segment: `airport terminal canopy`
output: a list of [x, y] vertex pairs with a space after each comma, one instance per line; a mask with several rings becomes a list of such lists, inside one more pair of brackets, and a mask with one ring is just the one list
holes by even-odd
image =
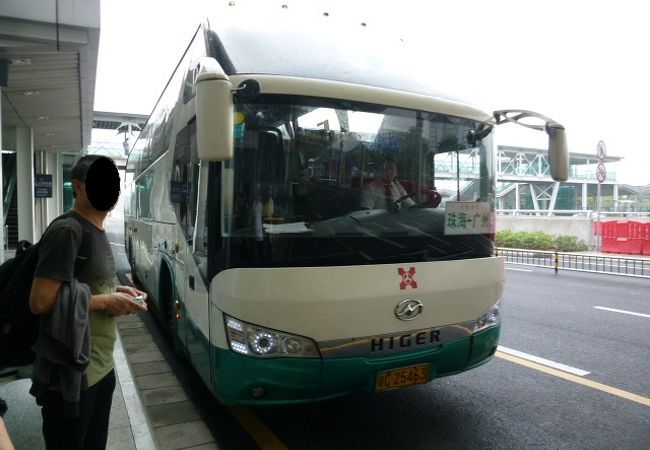
[[78, 151], [90, 143], [93, 115], [93, 108], [100, 24], [100, 0], [60, 0], [56, 2], [49, 0], [2, 0], [0, 4], [0, 59], [6, 68], [7, 82], [2, 88], [2, 149], [15, 149], [15, 133], [9, 131], [17, 127], [32, 128], [34, 137], [34, 149], [45, 151]]

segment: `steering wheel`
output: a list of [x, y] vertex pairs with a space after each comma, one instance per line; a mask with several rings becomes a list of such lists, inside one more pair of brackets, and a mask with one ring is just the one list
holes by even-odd
[[[442, 200], [442, 196], [437, 190], [433, 189], [426, 192], [432, 197], [416, 206], [435, 208], [439, 206]], [[389, 203], [388, 211], [393, 213], [399, 211], [399, 203], [400, 203], [408, 198], [413, 197], [416, 193], [409, 193], [400, 197], [400, 198]]]

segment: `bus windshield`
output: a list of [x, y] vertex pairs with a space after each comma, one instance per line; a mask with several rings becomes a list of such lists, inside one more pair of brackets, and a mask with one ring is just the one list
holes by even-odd
[[446, 224], [447, 203], [466, 202], [479, 205], [493, 215], [495, 182], [491, 126], [481, 122], [435, 113], [347, 101], [294, 96], [264, 95], [252, 102], [236, 105], [234, 159], [224, 163], [221, 170], [221, 199], [219, 237], [229, 248], [230, 265], [253, 267], [364, 264], [485, 257], [493, 255], [493, 231], [449, 233]]

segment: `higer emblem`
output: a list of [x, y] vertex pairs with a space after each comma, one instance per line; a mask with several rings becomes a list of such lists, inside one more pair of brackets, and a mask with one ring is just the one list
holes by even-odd
[[398, 274], [402, 277], [402, 281], [400, 283], [400, 289], [403, 290], [410, 286], [411, 288], [415, 289], [418, 287], [417, 283], [414, 278], [416, 271], [415, 267], [411, 267], [407, 270], [402, 268], [398, 268]]
[[420, 315], [423, 309], [423, 304], [421, 301], [413, 299], [405, 299], [397, 304], [395, 308], [395, 314], [398, 319], [407, 321], [415, 319], [419, 315]]

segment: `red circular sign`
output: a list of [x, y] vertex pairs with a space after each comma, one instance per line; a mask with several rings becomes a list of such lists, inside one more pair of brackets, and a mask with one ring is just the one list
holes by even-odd
[[599, 162], [597, 168], [597, 179], [599, 183], [603, 183], [606, 179], [606, 170], [605, 165], [601, 162]]
[[606, 158], [606, 148], [605, 144], [602, 140], [598, 142], [597, 149], [597, 156], [600, 161], [604, 161]]

